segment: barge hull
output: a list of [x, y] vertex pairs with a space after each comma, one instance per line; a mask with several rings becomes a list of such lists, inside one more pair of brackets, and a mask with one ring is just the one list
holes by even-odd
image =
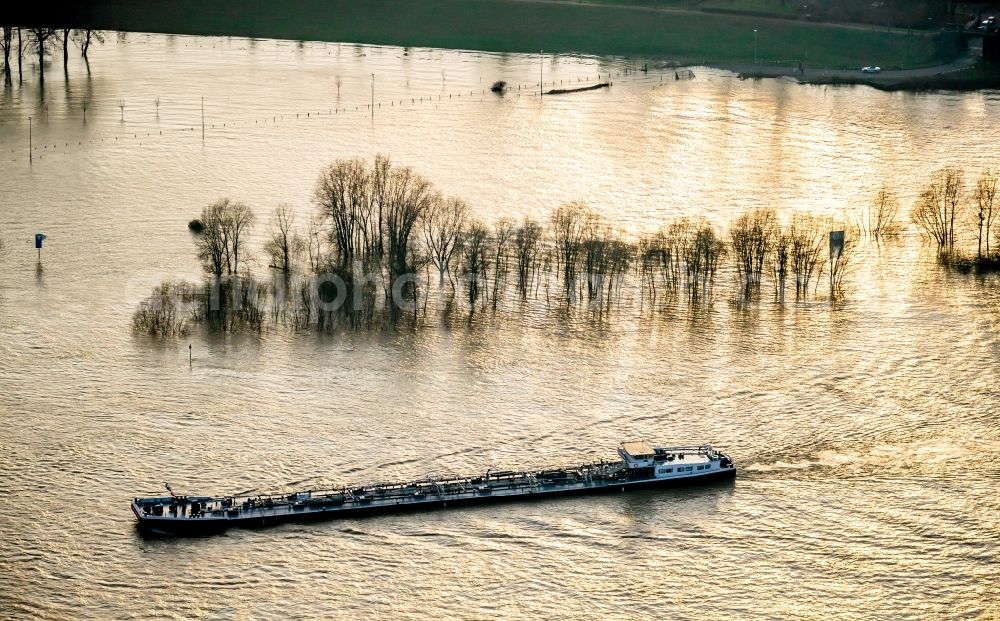
[[398, 502], [394, 504], [357, 504], [327, 508], [296, 511], [292, 510], [282, 514], [215, 518], [161, 519], [144, 514], [134, 502], [132, 509], [139, 521], [138, 526], [143, 532], [172, 536], [193, 536], [215, 534], [231, 528], [260, 528], [290, 522], [312, 522], [363, 517], [395, 513], [427, 511], [487, 504], [510, 503], [561, 497], [616, 493], [637, 490], [659, 489], [707, 484], [734, 479], [736, 472], [734, 467], [693, 476], [649, 479], [634, 481], [620, 481], [596, 484], [590, 486], [547, 489], [543, 486], [538, 489], [514, 494], [486, 494], [448, 498], [430, 498], [420, 501]]

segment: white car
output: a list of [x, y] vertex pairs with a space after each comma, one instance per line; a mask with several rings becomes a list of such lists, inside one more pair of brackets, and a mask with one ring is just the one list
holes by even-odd
[[860, 70], [864, 73], [868, 73], [873, 74], [882, 72], [880, 66], [867, 66]]

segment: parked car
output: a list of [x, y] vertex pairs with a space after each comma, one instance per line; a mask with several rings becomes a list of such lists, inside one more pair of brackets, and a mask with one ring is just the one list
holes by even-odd
[[881, 68], [878, 66], [867, 66], [860, 70], [864, 73], [875, 74], [881, 72]]

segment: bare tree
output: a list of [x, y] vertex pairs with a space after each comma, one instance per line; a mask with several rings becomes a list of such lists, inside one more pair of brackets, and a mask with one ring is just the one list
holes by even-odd
[[255, 215], [248, 205], [241, 202], [232, 203], [228, 201], [227, 217], [225, 223], [228, 228], [227, 264], [231, 273], [239, 273], [241, 251], [245, 256], [246, 242], [244, 237], [255, 223]]
[[523, 298], [527, 297], [527, 293], [533, 281], [542, 234], [542, 227], [535, 221], [525, 217], [523, 222], [518, 226], [514, 234], [514, 243], [517, 267], [517, 289]]
[[380, 276], [388, 298], [394, 303], [397, 296], [388, 294], [399, 284], [404, 298], [415, 299], [416, 248], [414, 230], [432, 204], [435, 195], [431, 183], [408, 168], [394, 168], [387, 157], [378, 154], [371, 168], [361, 159], [335, 161], [322, 172], [314, 192], [314, 199], [328, 228], [328, 235], [334, 267], [344, 279], [349, 290], [353, 291], [353, 282], [361, 277], [365, 282], [376, 282]]
[[776, 211], [769, 209], [756, 209], [739, 216], [730, 228], [731, 243], [735, 258], [737, 273], [740, 280], [743, 296], [749, 298], [759, 291], [766, 259], [770, 252], [778, 231]]
[[40, 79], [44, 79], [44, 56], [47, 48], [52, 40], [58, 40], [57, 30], [53, 28], [34, 27], [29, 29], [32, 36], [32, 46], [38, 55], [39, 65]]
[[978, 239], [977, 256], [982, 257], [983, 242], [985, 241], [986, 256], [990, 256], [990, 238], [993, 221], [998, 210], [995, 204], [999, 176], [996, 171], [986, 169], [981, 174], [973, 191], [973, 198], [975, 202], [973, 217], [978, 233]]
[[380, 266], [383, 253], [381, 228], [382, 222], [375, 197], [375, 175], [379, 174], [384, 178], [378, 182], [384, 185], [385, 169], [380, 173], [370, 170], [362, 159], [336, 160], [322, 172], [314, 192], [314, 197], [324, 221], [329, 227], [327, 231], [335, 267], [347, 278], [360, 267]]
[[189, 328], [189, 323], [195, 317], [192, 308], [199, 296], [197, 285], [185, 282], [173, 282], [167, 281], [154, 288], [151, 295], [141, 302], [133, 315], [132, 326], [136, 333], [162, 337], [186, 334]]
[[475, 309], [478, 300], [482, 293], [481, 284], [486, 281], [487, 275], [489, 233], [485, 224], [478, 220], [474, 220], [469, 223], [464, 232], [461, 245], [464, 273], [463, 277], [466, 281], [466, 288], [470, 309]]
[[[432, 202], [434, 194], [431, 183], [407, 167], [393, 169], [387, 158], [379, 155], [376, 159], [376, 182], [374, 188], [381, 218], [390, 286], [395, 287], [400, 278], [411, 277], [417, 267], [413, 264], [415, 252], [413, 234], [418, 222], [423, 218]], [[411, 278], [402, 284], [401, 292], [405, 299], [415, 296], [415, 282]], [[384, 180], [384, 186], [380, 187], [380, 179]]]
[[555, 246], [557, 266], [562, 268], [564, 286], [568, 292], [574, 285], [576, 273], [583, 242], [588, 224], [592, 218], [592, 212], [582, 203], [575, 202], [561, 206], [554, 211], [551, 218], [553, 239]]
[[911, 218], [924, 232], [929, 237], [936, 241], [939, 253], [949, 252], [954, 248], [955, 238], [955, 222], [964, 198], [964, 174], [960, 169], [948, 167], [935, 172], [930, 182], [915, 203], [911, 213]]
[[306, 240], [306, 250], [309, 264], [309, 268], [312, 273], [319, 273], [325, 260], [323, 251], [322, 216], [317, 215], [310, 219], [307, 231]]
[[245, 254], [245, 234], [253, 225], [255, 218], [253, 213], [247, 205], [227, 199], [222, 199], [204, 208], [200, 220], [204, 228], [196, 240], [196, 247], [206, 271], [217, 277], [226, 274], [238, 274], [241, 253]]
[[821, 264], [824, 248], [827, 241], [826, 230], [827, 221], [808, 214], [794, 214], [787, 232], [789, 240], [788, 252], [791, 265], [791, 270], [795, 277], [797, 299], [804, 298], [808, 293], [809, 284]]
[[71, 30], [65, 27], [62, 31], [63, 55], [64, 67], [68, 66], [68, 47], [70, 43], [70, 34]]
[[227, 241], [224, 223], [224, 201], [220, 201], [203, 208], [200, 220], [203, 227], [195, 241], [198, 257], [202, 261], [205, 271], [217, 277], [221, 276], [226, 268], [225, 262]]
[[294, 214], [288, 205], [282, 204], [276, 208], [270, 224], [269, 238], [265, 244], [265, 251], [270, 258], [270, 265], [275, 268], [286, 273], [291, 271], [294, 264], [305, 248], [305, 241], [294, 231]]
[[22, 65], [23, 53], [22, 30], [23, 28], [17, 27], [17, 56], [19, 79], [20, 83], [23, 79]]
[[596, 297], [603, 297], [604, 279], [606, 275], [611, 232], [609, 226], [596, 214], [588, 213], [585, 221], [581, 243], [581, 254], [587, 289], [588, 300], [592, 300]]
[[502, 218], [494, 224], [493, 246], [494, 256], [494, 271], [493, 311], [497, 310], [497, 305], [508, 268], [508, 253], [509, 243], [514, 234], [515, 227], [513, 221], [507, 218]]
[[860, 213], [856, 224], [856, 228], [860, 234], [873, 239], [889, 238], [898, 236], [902, 227], [898, 220], [898, 216], [900, 208], [900, 202], [896, 196], [887, 186], [883, 186], [873, 197], [871, 201]]
[[4, 73], [5, 83], [9, 84], [12, 80], [10, 66], [10, 56], [13, 40], [14, 28], [9, 26], [4, 26], [0, 28], [0, 49], [2, 49], [3, 57]]
[[439, 272], [439, 285], [443, 286], [445, 273], [449, 273], [449, 281], [451, 281], [450, 268], [452, 259], [457, 249], [468, 215], [468, 205], [459, 198], [446, 198], [436, 195], [432, 201], [425, 217], [422, 222], [425, 243], [429, 257]]
[[685, 227], [685, 235], [682, 241], [683, 247], [683, 253], [686, 275], [686, 283], [689, 299], [693, 302], [707, 300], [711, 293], [711, 289], [720, 260], [726, 255], [726, 245], [717, 235], [712, 227], [708, 222], [702, 221], [697, 224]]
[[775, 294], [778, 300], [783, 303], [788, 273], [792, 243], [791, 235], [785, 231], [778, 230], [775, 235], [770, 255], [771, 275], [775, 290]]
[[99, 30], [87, 29], [75, 30], [75, 37], [81, 50], [81, 53], [85, 60], [88, 58], [89, 49], [94, 41], [103, 44], [105, 41], [105, 36], [103, 32]]
[[853, 244], [846, 240], [843, 246], [835, 250], [831, 248], [830, 257], [830, 297], [835, 299], [841, 297], [844, 291], [844, 280], [851, 266], [851, 261], [853, 254]]
[[638, 252], [639, 268], [642, 290], [644, 291], [648, 283], [651, 297], [655, 303], [657, 292], [657, 282], [661, 265], [666, 262], [667, 246], [663, 229], [655, 234], [642, 236], [639, 241]]
[[588, 288], [588, 297], [591, 301], [596, 298], [600, 303], [606, 299], [609, 308], [614, 294], [621, 281], [621, 277], [628, 268], [634, 250], [624, 239], [624, 233], [601, 224], [596, 220], [588, 228], [584, 244], [584, 259]]
[[603, 302], [606, 297], [609, 304], [621, 275], [628, 267], [633, 249], [623, 239], [624, 233], [615, 230], [595, 214], [591, 214], [585, 227], [582, 256], [586, 275], [588, 299]]

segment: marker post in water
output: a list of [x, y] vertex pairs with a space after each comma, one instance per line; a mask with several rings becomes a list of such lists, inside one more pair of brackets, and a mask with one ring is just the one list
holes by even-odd
[[43, 242], [46, 238], [45, 234], [40, 233], [36, 233], [35, 238], [35, 247], [38, 253], [38, 259], [40, 262], [40, 253], [42, 248]]

